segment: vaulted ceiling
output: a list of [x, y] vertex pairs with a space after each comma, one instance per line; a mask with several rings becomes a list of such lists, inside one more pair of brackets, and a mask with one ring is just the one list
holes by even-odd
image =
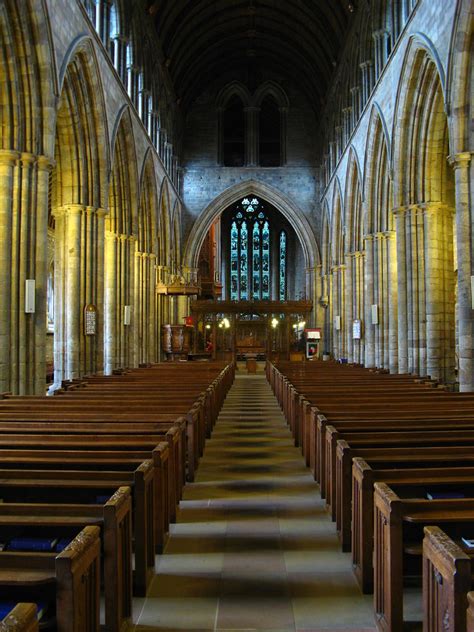
[[315, 110], [319, 110], [338, 60], [356, 3], [349, 0], [156, 0], [149, 11], [154, 18], [168, 68], [178, 97], [186, 109], [209, 82], [218, 83], [245, 76], [250, 84], [256, 75], [260, 80], [277, 76], [296, 81], [306, 93]]

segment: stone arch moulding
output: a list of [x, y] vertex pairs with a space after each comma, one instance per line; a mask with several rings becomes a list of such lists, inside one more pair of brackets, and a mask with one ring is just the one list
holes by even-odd
[[471, 97], [474, 81], [474, 57], [473, 53], [474, 43], [474, 13], [472, 9], [472, 0], [460, 0], [456, 9], [456, 16], [453, 31], [447, 68], [446, 87], [446, 111], [449, 116], [450, 132], [449, 136], [452, 141], [451, 153], [454, 154], [466, 152], [472, 145], [473, 134], [471, 122], [474, 117], [474, 101]]
[[394, 207], [402, 206], [405, 201], [403, 194], [403, 184], [407, 177], [406, 172], [398, 167], [404, 163], [404, 153], [407, 149], [407, 140], [409, 132], [412, 128], [414, 112], [417, 106], [415, 97], [413, 93], [413, 85], [418, 89], [418, 74], [419, 68], [426, 55], [434, 66], [442, 93], [443, 106], [446, 112], [445, 73], [438, 54], [432, 42], [422, 34], [416, 33], [411, 36], [406, 49], [401, 71], [395, 103], [392, 132], [392, 152], [393, 190]]
[[[107, 188], [108, 179], [111, 172], [112, 164], [110, 147], [111, 147], [109, 132], [107, 122], [108, 118], [104, 95], [104, 90], [95, 49], [92, 41], [90, 37], [86, 35], [80, 35], [71, 44], [64, 56], [59, 75], [59, 93], [62, 94], [66, 78], [70, 64], [74, 61], [77, 56], [82, 56], [82, 62], [88, 74], [88, 79], [91, 84], [90, 88], [96, 88], [93, 90], [94, 100], [94, 108], [98, 109], [98, 114], [96, 118], [97, 132], [97, 137], [101, 148], [101, 152], [99, 156], [101, 163], [100, 167], [101, 177], [101, 196], [105, 195]], [[105, 198], [101, 202], [101, 207], [106, 208]], [[57, 118], [58, 110], [55, 113]]]
[[365, 145], [366, 149], [364, 157], [364, 180], [361, 179], [361, 185], [363, 185], [363, 200], [367, 199], [365, 188], [365, 182], [367, 178], [368, 169], [370, 169], [370, 164], [368, 164], [369, 156], [367, 148], [371, 147], [374, 140], [378, 122], [380, 122], [383, 136], [386, 144], [390, 176], [392, 179], [393, 171], [393, 157], [392, 152], [393, 146], [384, 114], [379, 104], [374, 100], [372, 107], [368, 124], [366, 141]]
[[356, 149], [352, 143], [349, 148], [348, 157], [346, 168], [345, 187], [344, 204], [346, 207], [347, 203], [348, 192], [350, 184], [349, 182], [352, 165], [355, 165], [357, 175], [361, 189], [362, 201], [364, 201], [363, 182], [363, 177], [365, 174], [365, 167], [363, 172], [361, 166], [361, 165], [358, 153]]
[[194, 224], [187, 239], [183, 262], [190, 267], [197, 268], [200, 249], [210, 227], [223, 210], [240, 199], [251, 194], [261, 197], [273, 205], [286, 218], [297, 234], [304, 253], [306, 268], [312, 268], [320, 263], [320, 255], [318, 246], [315, 236], [307, 219], [300, 208], [280, 191], [255, 180], [248, 180], [227, 189], [213, 200], [203, 211]]

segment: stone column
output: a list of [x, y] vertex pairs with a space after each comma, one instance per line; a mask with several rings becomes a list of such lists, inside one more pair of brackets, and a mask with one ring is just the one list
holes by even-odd
[[259, 161], [259, 120], [260, 108], [256, 107], [245, 107], [244, 111], [246, 115], [246, 151], [245, 166], [257, 166]]
[[363, 325], [361, 334], [362, 338], [353, 342], [353, 352], [354, 362], [363, 364], [365, 360], [365, 331], [368, 325], [365, 321], [364, 282], [364, 263], [365, 253], [360, 251], [354, 252], [353, 261], [354, 270], [353, 274], [354, 300], [353, 317], [361, 320]]
[[342, 127], [343, 126], [339, 125], [335, 127], [335, 161], [334, 168], [335, 168], [342, 154], [343, 148]]
[[384, 233], [386, 240], [386, 258], [387, 280], [388, 338], [387, 342], [388, 354], [388, 367], [391, 373], [398, 373], [398, 305], [397, 254], [396, 235], [395, 231], [387, 231]]
[[343, 141], [342, 146], [344, 147], [348, 144], [352, 129], [352, 123], [351, 125], [352, 117], [352, 107], [347, 107], [342, 109], [343, 117]]
[[369, 59], [361, 63], [359, 66], [361, 70], [362, 80], [362, 107], [366, 104], [368, 100], [373, 87], [373, 63], [371, 59]]
[[398, 372], [403, 374], [409, 372], [408, 365], [408, 304], [407, 300], [408, 284], [407, 272], [406, 251], [407, 246], [405, 224], [408, 207], [400, 207], [393, 210], [396, 226], [396, 244], [397, 266], [397, 289], [398, 321], [397, 337], [398, 339]]
[[426, 329], [427, 351], [427, 372], [431, 377], [445, 381], [453, 379], [454, 369], [454, 339], [451, 340], [454, 324], [452, 316], [454, 309], [454, 293], [452, 285], [453, 257], [452, 209], [438, 203], [423, 204], [425, 247], [426, 291]]
[[65, 303], [62, 307], [65, 313], [64, 326], [65, 378], [72, 379], [80, 377], [81, 323], [81, 305], [80, 301], [81, 285], [81, 233], [82, 215], [85, 210], [84, 205], [70, 204], [64, 210], [64, 229], [65, 249], [64, 254], [65, 258], [63, 271], [65, 275]]
[[285, 166], [287, 159], [287, 125], [288, 107], [279, 107], [280, 117], [280, 166]]
[[146, 253], [135, 250], [135, 271], [134, 275], [135, 279], [133, 305], [134, 324], [136, 331], [136, 363], [138, 364], [148, 361], [145, 359], [147, 344], [147, 335], [146, 320], [148, 316], [147, 312], [146, 289], [146, 278], [147, 274], [146, 267]]
[[361, 111], [361, 94], [359, 85], [350, 88], [352, 111], [351, 109], [352, 121], [352, 128], [354, 129], [358, 122]]
[[46, 372], [46, 340], [45, 329], [47, 306], [48, 253], [48, 209], [49, 187], [49, 175], [53, 167], [53, 160], [46, 156], [37, 156], [37, 162], [36, 209], [34, 209], [36, 216], [36, 232], [34, 237], [36, 244], [35, 262], [36, 268], [36, 300], [37, 304], [34, 325], [34, 338], [32, 342], [34, 349], [34, 356], [32, 381], [26, 392], [42, 396], [45, 392]]
[[118, 367], [117, 354], [117, 316], [116, 312], [117, 296], [117, 277], [118, 273], [117, 258], [118, 235], [109, 231], [105, 231], [105, 246], [104, 250], [105, 254], [104, 271], [105, 284], [104, 291], [104, 373], [109, 376], [114, 369]]
[[376, 80], [379, 78], [387, 61], [388, 55], [388, 51], [390, 32], [386, 29], [379, 29], [373, 33], [374, 44], [375, 54], [375, 76]]
[[455, 182], [457, 257], [457, 280], [458, 284], [457, 299], [457, 312], [459, 351], [459, 368], [458, 377], [460, 391], [466, 392], [474, 391], [474, 335], [473, 302], [471, 278], [474, 273], [472, 257], [472, 222], [471, 207], [473, 194], [472, 187], [472, 179], [471, 152], [464, 152], [449, 156], [450, 164], [454, 168]]
[[364, 235], [365, 255], [364, 282], [365, 314], [365, 359], [364, 366], [372, 369], [375, 365], [375, 346], [374, 325], [372, 325], [372, 306], [374, 299], [374, 250], [373, 235]]
[[354, 253], [345, 254], [346, 269], [345, 274], [345, 318], [344, 318], [346, 325], [346, 340], [347, 358], [349, 362], [354, 362], [353, 343], [353, 331], [354, 309], [354, 294], [353, 279]]
[[328, 177], [330, 178], [331, 175], [334, 170], [337, 163], [337, 151], [336, 142], [332, 140], [329, 144], [329, 168]]
[[0, 390], [5, 391], [11, 390], [10, 377], [10, 350], [11, 328], [11, 288], [17, 273], [11, 264], [12, 228], [13, 186], [15, 166], [20, 156], [18, 152], [6, 150], [0, 150]]
[[307, 324], [308, 327], [315, 327], [316, 317], [317, 289], [316, 287], [317, 279], [317, 267], [311, 267], [305, 269], [306, 277], [306, 299], [312, 301], [313, 305], [312, 311], [309, 315], [309, 320]]

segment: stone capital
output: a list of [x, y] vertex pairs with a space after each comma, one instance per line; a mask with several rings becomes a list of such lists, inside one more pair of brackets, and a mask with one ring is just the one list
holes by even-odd
[[407, 206], [399, 206], [401, 207], [396, 207], [392, 209], [392, 214], [396, 216], [400, 216], [407, 212], [409, 209], [409, 207]]
[[360, 86], [358, 85], [351, 87], [350, 90], [351, 94], [357, 94], [357, 92], [360, 92]]
[[80, 204], [67, 204], [62, 207], [65, 215], [79, 215], [86, 211], [88, 207], [84, 205]]
[[386, 29], [378, 29], [372, 33], [372, 35], [375, 40], [378, 40], [383, 38], [387, 38], [389, 35], [389, 31]]
[[438, 202], [426, 202], [428, 203], [421, 204], [420, 207], [423, 213], [455, 213], [455, 208], [451, 207], [444, 203]]
[[37, 156], [34, 154], [27, 152], [22, 152], [20, 155], [20, 159], [22, 166], [31, 166], [35, 164], [37, 160]]
[[12, 150], [0, 150], [0, 165], [14, 166], [20, 157], [20, 152]]
[[359, 66], [362, 69], [360, 70], [365, 70], [368, 68], [373, 65], [373, 63], [371, 59], [365, 61], [360, 63]]
[[472, 152], [462, 152], [460, 153], [453, 154], [447, 157], [449, 163], [453, 169], [467, 168], [469, 166], [472, 156]]
[[367, 234], [363, 236], [363, 240], [366, 241], [373, 241], [374, 239], [374, 235], [372, 234]]
[[37, 158], [37, 166], [38, 170], [50, 172], [55, 166], [56, 165], [56, 161], [52, 158], [48, 156], [44, 155], [38, 155]]

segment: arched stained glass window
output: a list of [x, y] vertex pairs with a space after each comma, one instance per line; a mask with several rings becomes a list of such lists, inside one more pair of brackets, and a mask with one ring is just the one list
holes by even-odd
[[237, 207], [231, 221], [230, 232], [230, 300], [269, 300], [271, 293], [271, 230], [270, 223], [262, 203], [255, 196], [243, 199]]
[[270, 234], [268, 221], [264, 222], [262, 230], [262, 250], [261, 254], [262, 260], [262, 293], [261, 297], [265, 300], [269, 299], [270, 293]]
[[246, 221], [243, 221], [240, 229], [240, 300], [248, 300], [248, 230]]
[[286, 300], [286, 278], [287, 256], [287, 237], [285, 232], [281, 231], [280, 235], [279, 244], [279, 299], [282, 301]]

